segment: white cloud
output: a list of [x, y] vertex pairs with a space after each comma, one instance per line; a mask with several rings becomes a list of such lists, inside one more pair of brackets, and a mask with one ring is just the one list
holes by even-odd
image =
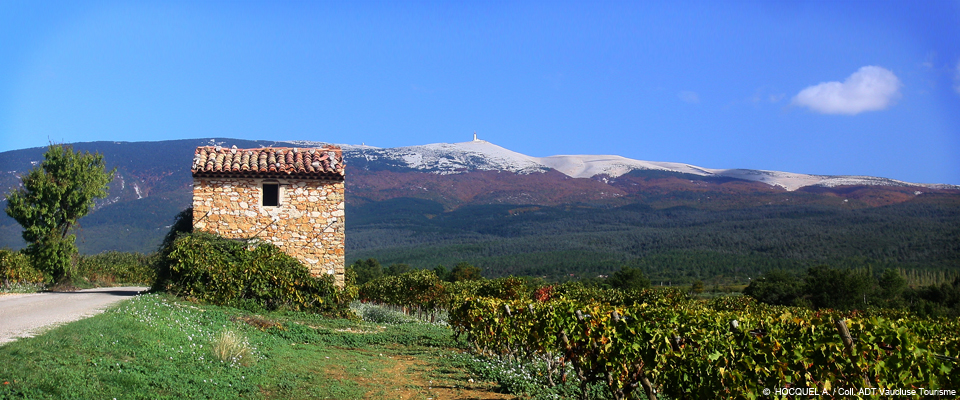
[[678, 93], [678, 96], [682, 101], [693, 104], [699, 103], [700, 101], [699, 97], [697, 93], [692, 91], [682, 91]]
[[890, 106], [900, 95], [901, 82], [892, 72], [884, 68], [876, 66], [864, 66], [851, 75], [843, 82], [826, 82], [803, 89], [792, 99], [792, 104], [807, 107], [814, 111], [826, 114], [844, 114], [853, 115], [866, 111], [882, 110]]

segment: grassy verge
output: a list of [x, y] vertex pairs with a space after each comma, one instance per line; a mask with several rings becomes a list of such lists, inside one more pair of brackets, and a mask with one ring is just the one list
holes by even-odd
[[226, 399], [245, 398], [268, 399], [506, 399], [515, 397], [494, 392], [495, 387], [469, 372], [470, 360], [460, 354], [461, 343], [454, 341], [447, 327], [414, 323], [391, 324], [329, 319], [306, 313], [273, 313], [256, 315], [238, 309], [198, 305], [155, 294], [141, 296], [97, 316], [56, 328], [36, 337], [21, 339], [0, 347], [0, 399], [174, 399], [185, 398]]
[[43, 286], [39, 284], [29, 283], [12, 283], [8, 285], [0, 282], [0, 295], [5, 294], [14, 294], [35, 293], [41, 290], [43, 290]]

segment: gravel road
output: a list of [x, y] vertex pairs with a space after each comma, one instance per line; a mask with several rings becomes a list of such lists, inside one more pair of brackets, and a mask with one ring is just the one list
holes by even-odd
[[147, 289], [146, 287], [113, 287], [82, 290], [74, 292], [49, 292], [29, 294], [0, 295], [0, 345], [13, 341], [20, 337], [30, 337], [47, 327], [74, 321], [98, 314], [111, 305], [130, 298]]

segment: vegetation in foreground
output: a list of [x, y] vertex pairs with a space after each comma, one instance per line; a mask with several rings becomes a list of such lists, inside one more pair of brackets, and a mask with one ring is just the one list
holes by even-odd
[[138, 253], [108, 252], [90, 256], [77, 255], [66, 272], [65, 279], [55, 284], [46, 278], [44, 273], [35, 268], [29, 257], [20, 251], [12, 251], [8, 249], [0, 249], [0, 292], [26, 293], [49, 289], [62, 289], [66, 290], [125, 285], [134, 285], [149, 286], [156, 281], [157, 274], [155, 268], [156, 255], [146, 255]]
[[266, 242], [229, 240], [205, 232], [181, 233], [162, 250], [157, 263], [157, 280], [152, 288], [175, 294], [179, 296], [214, 304], [235, 306], [251, 310], [285, 310], [310, 311], [333, 315], [350, 316], [347, 308], [352, 298], [351, 292], [335, 286], [331, 275], [318, 277], [312, 276], [306, 267], [274, 245]]
[[[566, 397], [627, 399], [640, 397], [640, 391], [649, 398], [759, 398], [764, 388], [815, 388], [827, 398], [870, 398], [859, 390], [867, 387], [886, 391], [931, 389], [944, 390], [933, 394], [949, 397], [956, 394], [960, 364], [960, 319], [920, 317], [907, 311], [869, 307], [847, 311], [764, 305], [747, 296], [699, 300], [676, 288], [634, 289], [600, 288], [568, 283], [530, 288], [523, 279], [509, 278], [479, 281], [441, 282], [435, 274], [423, 270], [395, 276], [388, 276], [365, 283], [360, 289], [361, 300], [390, 304], [431, 316], [434, 310], [449, 310], [449, 322], [457, 334], [468, 337], [476, 354], [536, 372], [540, 385], [568, 393]], [[500, 383], [517, 391], [525, 388]]]
[[[144, 356], [148, 361], [131, 369], [146, 377], [159, 370], [165, 376], [216, 385], [227, 377], [227, 393], [200, 390], [202, 398], [273, 397], [387, 398], [395, 394], [379, 391], [305, 392], [300, 382], [282, 384], [301, 375], [304, 382], [324, 375], [320, 357], [306, 354], [283, 358], [272, 339], [292, 347], [318, 345], [317, 350], [351, 363], [362, 361], [370, 350], [389, 355], [390, 343], [423, 352], [427, 364], [467, 371], [497, 382], [499, 389], [531, 398], [628, 399], [721, 395], [733, 398], [756, 398], [764, 386], [779, 385], [828, 389], [875, 386], [882, 389], [953, 388], [960, 343], [956, 319], [924, 319], [903, 311], [879, 310], [840, 312], [759, 305], [747, 298], [706, 301], [689, 298], [689, 293], [702, 293], [705, 284], [695, 281], [688, 293], [678, 290], [642, 290], [651, 284], [639, 268], [624, 267], [605, 280], [550, 285], [531, 278], [483, 279], [479, 269], [463, 262], [452, 269], [415, 270], [401, 263], [383, 269], [375, 260], [359, 261], [348, 269], [348, 282], [364, 284], [340, 290], [328, 279], [313, 277], [298, 263], [271, 244], [227, 240], [203, 233], [173, 232], [152, 262], [154, 286], [203, 306], [176, 303], [180, 309], [200, 310], [200, 315], [182, 319], [200, 326], [182, 342], [200, 365], [173, 368], [165, 364], [184, 352], [182, 343], [166, 348], [172, 333], [159, 331], [152, 337], [143, 326], [127, 340], [138, 348], [117, 356], [123, 342], [114, 339], [112, 348], [99, 344], [100, 353], [77, 351], [95, 366], [115, 364], [117, 374], [132, 371], [125, 363]], [[863, 299], [822, 297], [815, 293], [795, 292], [793, 305], [855, 309], [874, 305], [893, 306], [893, 297], [907, 282], [890, 269], [872, 284], [868, 270], [838, 270], [818, 266], [810, 269], [802, 287], [823, 287], [828, 294], [846, 293], [850, 284]], [[37, 359], [34, 377], [14, 378], [13, 382], [40, 382], [39, 386], [10, 386], [9, 397], [69, 398], [109, 392], [115, 386], [161, 393], [152, 397], [181, 397], [179, 386], [150, 378], [109, 386], [110, 375], [63, 373], [88, 382], [69, 389], [58, 388], [66, 378], [44, 379], [57, 366]], [[285, 373], [277, 384], [272, 377], [247, 388], [230, 371], [260, 369], [267, 359], [284, 359], [263, 374]], [[455, 327], [416, 324], [371, 304], [348, 310], [347, 306], [354, 297], [415, 312], [419, 317]], [[13, 357], [43, 353], [48, 346], [66, 353], [87, 345], [86, 339], [72, 340], [64, 337], [55, 342], [44, 342], [43, 349], [9, 354]], [[19, 253], [5, 252], [3, 273], [30, 276], [30, 266]], [[790, 289], [764, 277], [745, 292], [764, 299], [762, 288]], [[123, 266], [114, 274], [148, 264], [141, 260], [123, 264], [123, 257], [101, 257], [106, 264]], [[367, 319], [407, 327], [399, 330], [358, 325], [355, 312]], [[473, 356], [441, 353], [443, 349], [469, 348]], [[85, 277], [100, 269], [77, 262]], [[174, 328], [181, 319], [171, 315], [162, 329]], [[266, 348], [278, 351], [276, 358], [259, 352]], [[212, 370], [209, 361], [219, 361], [221, 370]], [[376, 374], [377, 368], [364, 366], [360, 370]], [[320, 315], [344, 317], [348, 320], [328, 319]], [[348, 379], [355, 386], [366, 378]], [[114, 328], [130, 321], [114, 320]], [[330, 371], [346, 371], [342, 363]], [[95, 332], [110, 330], [100, 325]]]
[[[312, 313], [296, 312], [253, 313], [239, 309], [186, 302], [161, 293], [138, 297], [100, 315], [59, 327], [37, 337], [21, 339], [0, 347], [0, 377], [0, 399], [56, 399], [79, 398], [160, 399], [202, 398], [215, 399], [507, 399], [515, 397], [494, 392], [495, 385], [482, 382], [468, 371], [473, 358], [460, 354], [464, 342], [454, 340], [447, 326], [399, 321], [368, 322], [326, 318]], [[383, 310], [372, 313], [385, 318], [404, 318]]]

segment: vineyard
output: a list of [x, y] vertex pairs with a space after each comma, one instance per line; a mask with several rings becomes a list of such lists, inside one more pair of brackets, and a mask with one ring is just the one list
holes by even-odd
[[846, 312], [763, 305], [747, 297], [726, 297], [708, 301], [691, 299], [677, 289], [653, 289], [629, 292], [569, 285], [549, 286], [530, 291], [520, 279], [510, 278], [476, 282], [443, 283], [424, 271], [369, 282], [360, 288], [361, 299], [423, 310], [449, 310], [449, 322], [457, 335], [465, 336], [479, 356], [545, 365], [540, 377], [547, 386], [576, 381], [585, 400], [589, 385], [602, 384], [610, 398], [687, 399], [714, 398], [794, 398], [816, 395], [822, 398], [872, 398], [879, 397], [955, 398], [960, 386], [960, 322], [956, 319], [924, 319], [899, 311], [873, 309]]

